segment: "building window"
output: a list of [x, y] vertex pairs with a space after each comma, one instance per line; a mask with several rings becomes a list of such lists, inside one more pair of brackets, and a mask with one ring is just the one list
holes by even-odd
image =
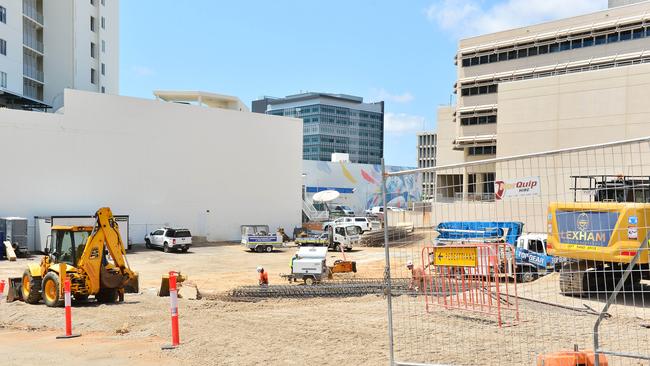
[[104, 29], [105, 29], [105, 17], [102, 16], [101, 19], [101, 28]]
[[474, 86], [469, 86], [465, 87], [465, 86], [461, 87], [461, 96], [470, 96], [487, 94], [496, 93], [498, 90], [497, 84], [490, 84], [492, 85]]
[[95, 58], [96, 56], [96, 44], [93, 42], [91, 42], [90, 47], [90, 54], [92, 58]]
[[472, 156], [479, 155], [492, 155], [496, 154], [496, 146], [477, 146], [475, 147], [469, 147], [468, 150], [468, 155]]
[[90, 30], [94, 32], [95, 32], [96, 29], [95, 24], [95, 17], [91, 16], [90, 16]]
[[96, 84], [97, 80], [97, 73], [95, 69], [93, 68], [91, 68], [91, 75], [90, 73], [91, 78], [91, 82], [92, 84]]
[[483, 116], [461, 117], [461, 125], [465, 126], [476, 125], [489, 124], [496, 123], [497, 119], [497, 115], [485, 115]]
[[106, 93], [106, 90], [104, 86], [102, 86], [101, 89], [101, 93]]
[[6, 8], [1, 6], [0, 7], [0, 22], [7, 24], [6, 23]]
[[490, 63], [505, 61], [526, 57], [566, 51], [581, 48], [618, 42], [638, 39], [650, 37], [650, 27], [648, 26], [631, 29], [635, 25], [630, 24], [626, 25], [619, 25], [618, 29], [614, 27], [602, 29], [595, 29], [591, 32], [576, 34], [544, 40], [533, 43], [506, 46], [500, 48], [462, 55], [461, 63], [462, 67], [468, 67]]
[[4, 39], [0, 39], [0, 54], [1, 54], [6, 56], [7, 52], [6, 41]]
[[106, 44], [105, 40], [103, 40], [102, 39], [101, 44], [102, 53], [104, 53], [106, 48], [105, 46]]
[[94, 6], [95, 4], [95, 0], [90, 0], [90, 4]]
[[101, 65], [101, 75], [105, 75], [105, 65], [103, 62]]
[[7, 74], [4, 72], [0, 72], [0, 87], [5, 88], [7, 88]]

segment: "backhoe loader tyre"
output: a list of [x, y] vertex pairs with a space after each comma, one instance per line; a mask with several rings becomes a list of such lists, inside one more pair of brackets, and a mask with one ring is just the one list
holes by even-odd
[[61, 301], [61, 296], [59, 283], [59, 277], [57, 273], [53, 272], [48, 272], [44, 277], [42, 283], [42, 297], [45, 303], [49, 307], [58, 307], [64, 304], [62, 300]]
[[113, 288], [101, 288], [97, 294], [95, 296], [97, 302], [102, 303], [114, 303], [117, 301], [118, 297], [118, 293], [117, 289]]
[[26, 303], [32, 304], [36, 304], [40, 301], [41, 297], [41, 293], [40, 293], [42, 281], [41, 277], [34, 277], [33, 278], [28, 268], [24, 273], [22, 277], [21, 291], [22, 297]]

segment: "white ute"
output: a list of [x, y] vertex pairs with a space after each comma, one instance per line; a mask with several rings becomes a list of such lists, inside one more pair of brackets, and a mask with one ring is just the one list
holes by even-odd
[[172, 250], [180, 250], [183, 252], [187, 252], [192, 243], [192, 237], [190, 231], [187, 229], [161, 228], [145, 236], [145, 243], [147, 248], [160, 247], [166, 253]]

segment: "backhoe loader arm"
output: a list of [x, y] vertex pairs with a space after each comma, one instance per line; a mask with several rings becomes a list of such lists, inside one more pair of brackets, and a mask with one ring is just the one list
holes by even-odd
[[[98, 210], [95, 215], [96, 221], [95, 226], [85, 245], [83, 252], [79, 258], [78, 267], [86, 273], [88, 279], [87, 284], [91, 293], [97, 293], [100, 287], [100, 276], [102, 269], [104, 253], [103, 249], [106, 247], [113, 261], [114, 265], [113, 269], [118, 271], [124, 277], [121, 285], [138, 276], [129, 268], [126, 258], [126, 254], [117, 224], [112, 214], [111, 210], [107, 207], [103, 207]], [[105, 268], [107, 263], [104, 263]]]

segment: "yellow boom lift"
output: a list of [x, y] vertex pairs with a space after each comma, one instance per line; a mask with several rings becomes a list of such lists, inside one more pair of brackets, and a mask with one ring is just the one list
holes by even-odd
[[[46, 305], [52, 307], [61, 305], [63, 297], [63, 282], [69, 278], [71, 285], [71, 293], [75, 300], [84, 301], [92, 294], [98, 302], [109, 303], [123, 301], [125, 292], [138, 292], [138, 275], [130, 269], [117, 223], [109, 207], [99, 208], [94, 217], [96, 221], [94, 227], [80, 226], [53, 226], [46, 254], [39, 264], [30, 264], [21, 279], [17, 278], [9, 281], [18, 297], [31, 304], [37, 304], [42, 298]], [[19, 284], [20, 288], [14, 288]]]

